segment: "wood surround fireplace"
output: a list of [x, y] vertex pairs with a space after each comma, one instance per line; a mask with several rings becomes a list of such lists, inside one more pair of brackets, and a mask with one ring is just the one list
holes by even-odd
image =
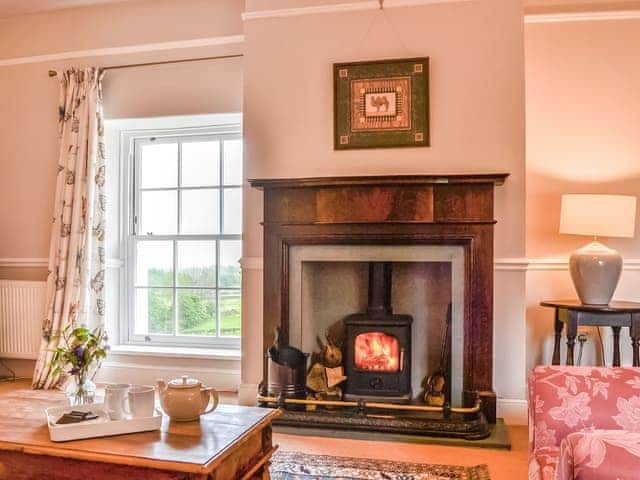
[[[290, 305], [290, 249], [299, 246], [417, 246], [434, 245], [459, 247], [463, 250], [462, 347], [462, 404], [470, 408], [478, 395], [482, 403], [482, 411], [490, 423], [494, 423], [496, 416], [496, 397], [493, 391], [493, 267], [494, 187], [503, 184], [508, 174], [491, 174], [419, 175], [248, 180], [253, 187], [264, 190], [264, 273], [263, 346], [265, 353], [273, 343], [273, 333], [277, 326], [285, 340], [289, 338], [291, 318]], [[400, 368], [411, 368], [405, 364], [411, 344], [410, 336], [411, 317], [392, 315], [383, 281], [379, 291], [369, 292], [370, 305], [366, 312], [358, 312], [343, 321], [355, 336], [375, 331], [376, 335], [385, 334], [406, 344], [393, 347], [398, 349], [394, 355], [398, 364], [388, 368], [384, 375], [361, 368], [364, 390], [375, 390], [387, 373], [399, 373]], [[385, 269], [383, 262], [374, 267], [384, 279]], [[371, 329], [371, 321], [379, 318], [382, 328]], [[354, 391], [345, 393], [357, 396], [364, 393], [350, 383]], [[267, 379], [267, 363], [265, 359], [262, 379]], [[376, 341], [381, 339], [360, 337], [362, 341]]]

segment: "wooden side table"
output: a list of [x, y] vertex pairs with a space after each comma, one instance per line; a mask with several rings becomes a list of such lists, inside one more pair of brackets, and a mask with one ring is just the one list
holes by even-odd
[[[612, 302], [608, 305], [584, 305], [576, 300], [556, 300], [540, 302], [542, 306], [555, 308], [555, 338], [552, 365], [560, 365], [560, 343], [565, 321], [567, 325], [567, 350], [566, 365], [574, 366], [574, 349], [578, 326], [608, 326], [612, 328], [614, 340], [613, 367], [620, 367], [620, 332], [622, 327], [628, 327], [633, 350], [633, 367], [640, 367], [640, 303], [635, 302], [619, 301]], [[566, 313], [563, 320], [561, 313]]]

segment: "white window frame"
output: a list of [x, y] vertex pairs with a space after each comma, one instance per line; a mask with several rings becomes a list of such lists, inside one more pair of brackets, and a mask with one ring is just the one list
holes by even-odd
[[[224, 220], [224, 187], [240, 187], [243, 192], [244, 185], [223, 185], [223, 170], [224, 140], [242, 140], [242, 129], [239, 123], [171, 129], [158, 129], [122, 131], [120, 137], [122, 182], [120, 186], [122, 247], [124, 266], [121, 273], [121, 287], [120, 344], [169, 347], [220, 348], [239, 349], [241, 337], [220, 337], [220, 325], [219, 292], [226, 289], [219, 287], [220, 240], [242, 240], [243, 234], [207, 234], [143, 235], [136, 231], [136, 202], [140, 191], [135, 172], [139, 171], [139, 149], [142, 144], [150, 142], [150, 138], [155, 138], [155, 142], [164, 142], [188, 140], [197, 137], [202, 140], [220, 140], [220, 185], [214, 188], [219, 189], [220, 207], [219, 221], [221, 233]], [[216, 305], [217, 325], [215, 337], [182, 335], [136, 335], [134, 330], [135, 324], [135, 314], [136, 242], [144, 240], [174, 240], [174, 282], [171, 288], [174, 296], [174, 326], [176, 321], [177, 304], [176, 293], [179, 288], [175, 286], [176, 266], [176, 242], [181, 239], [186, 240], [216, 240], [216, 287], [200, 287], [209, 290], [214, 289], [216, 293]], [[229, 288], [242, 294], [242, 284], [239, 288]], [[180, 217], [180, 200], [178, 200], [178, 220]], [[176, 187], [156, 190], [180, 190]], [[199, 289], [199, 287], [183, 287], [190, 289]], [[178, 148], [179, 161], [181, 154]], [[179, 162], [179, 172], [182, 164]]]

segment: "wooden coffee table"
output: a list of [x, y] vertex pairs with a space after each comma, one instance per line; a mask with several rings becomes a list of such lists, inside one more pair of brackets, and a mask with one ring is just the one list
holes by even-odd
[[45, 391], [34, 391], [23, 385], [16, 389], [1, 389], [0, 394], [0, 478], [22, 479], [73, 480], [101, 479], [192, 480], [269, 479], [268, 462], [276, 447], [272, 446], [271, 423], [279, 414], [278, 410], [228, 405], [220, 405], [216, 411], [203, 417], [199, 421], [186, 423], [171, 422], [165, 417], [160, 431], [57, 443], [50, 441], [44, 411], [49, 406], [64, 404], [64, 395], [59, 392]]

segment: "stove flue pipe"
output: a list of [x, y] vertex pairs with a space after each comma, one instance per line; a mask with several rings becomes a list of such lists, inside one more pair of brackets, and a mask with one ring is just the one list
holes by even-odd
[[392, 266], [391, 262], [369, 262], [369, 278], [368, 301], [367, 314], [372, 317], [377, 317], [392, 315], [391, 297], [392, 283]]

